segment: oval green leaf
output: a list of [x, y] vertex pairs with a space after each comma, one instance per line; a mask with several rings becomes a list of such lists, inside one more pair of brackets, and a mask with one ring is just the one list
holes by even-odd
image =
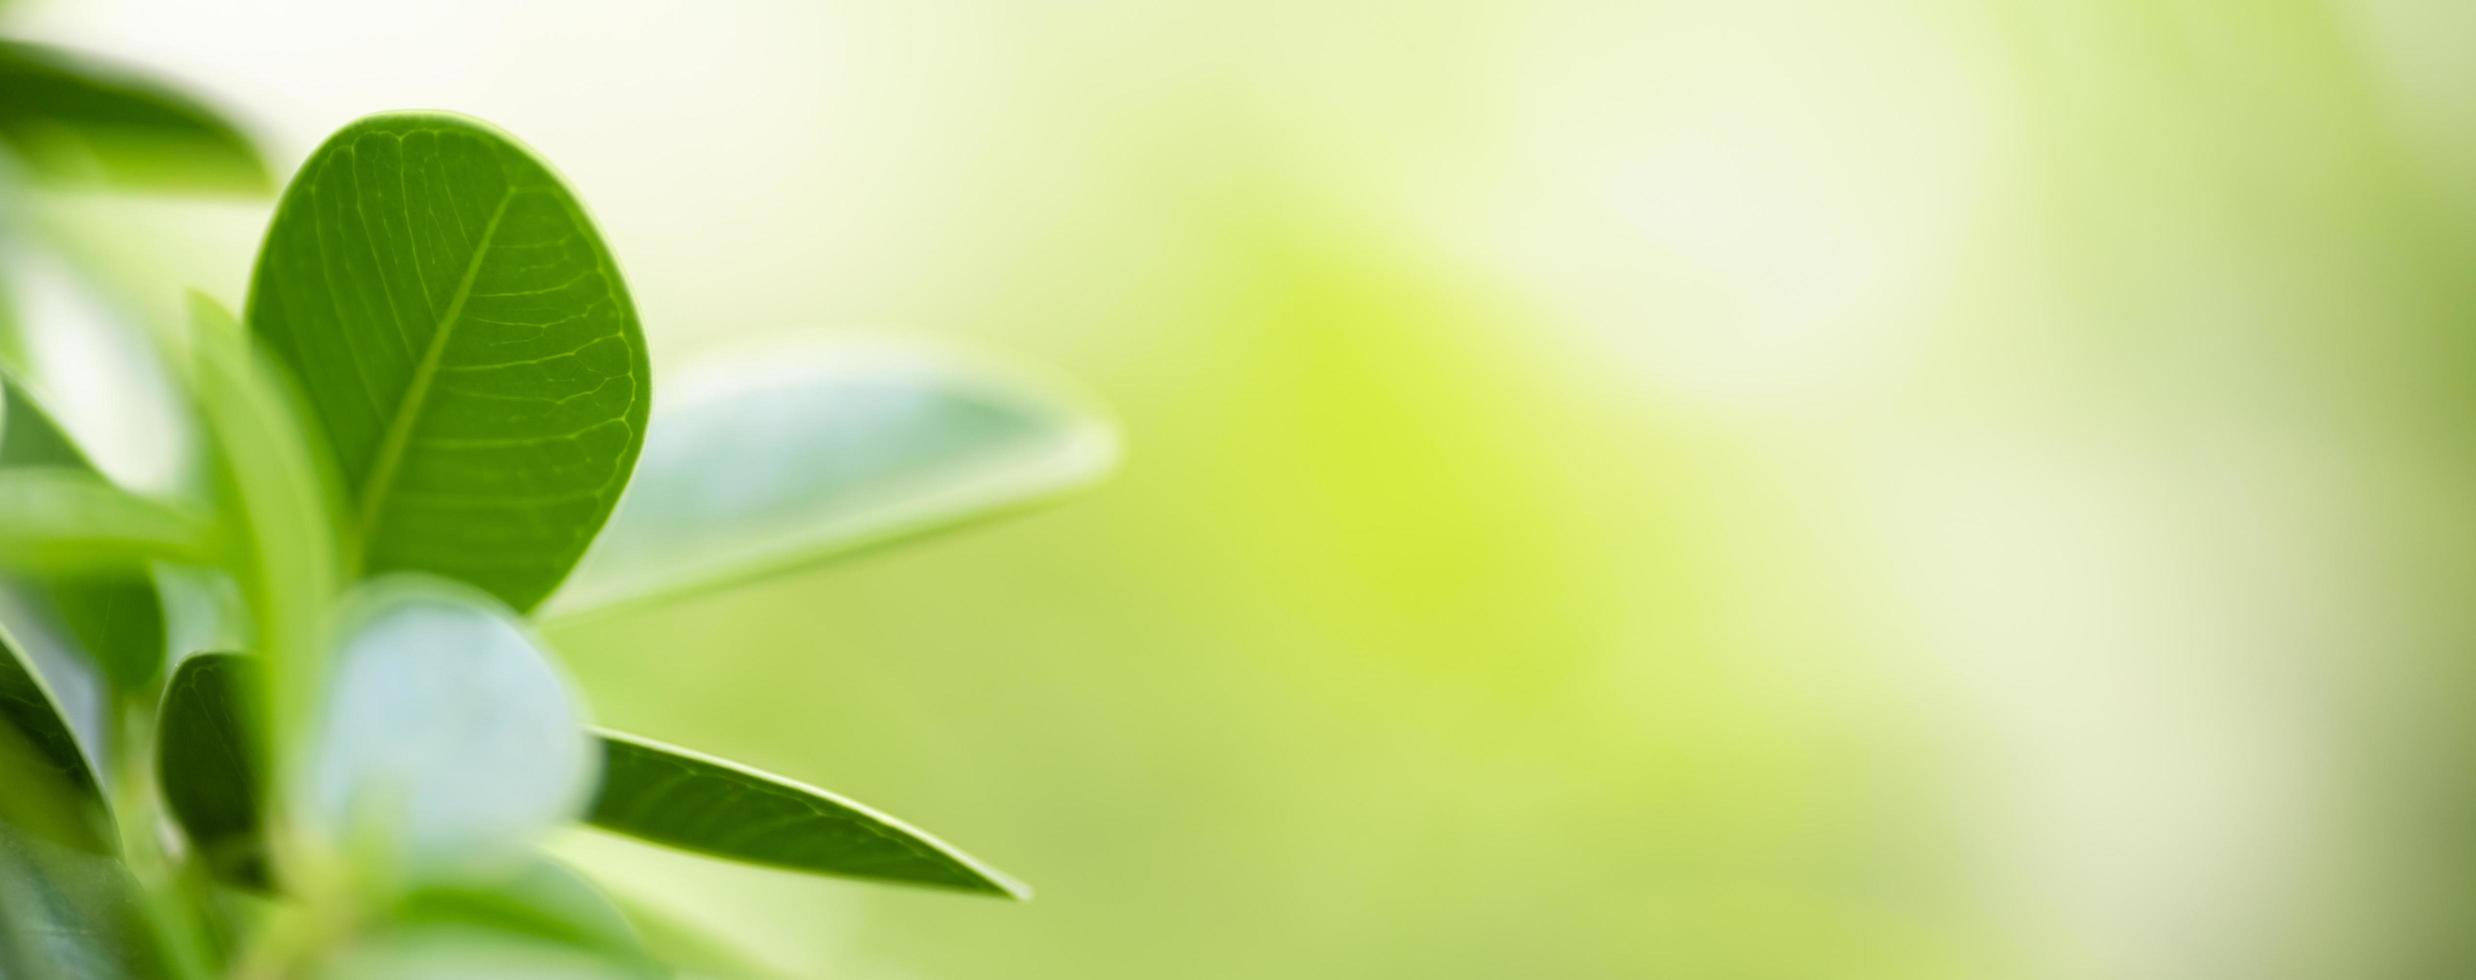
[[0, 141], [44, 177], [160, 189], [263, 193], [272, 185], [267, 167], [248, 138], [220, 113], [169, 87], [57, 48], [0, 40]]
[[709, 589], [1028, 508], [1094, 482], [1109, 471], [1116, 459], [1115, 433], [1078, 396], [950, 352], [873, 345], [804, 343], [774, 346], [708, 365], [657, 412], [630, 495], [547, 613], [564, 616]]
[[603, 781], [586, 819], [595, 826], [637, 838], [713, 856], [784, 869], [952, 889], [1024, 899], [1030, 896], [1028, 887], [930, 835], [862, 805], [822, 790], [743, 766], [631, 736], [604, 731]]
[[398, 576], [364, 585], [349, 601], [329, 681], [323, 724], [309, 750], [306, 822], [359, 857], [382, 862], [381, 873], [431, 879], [504, 864], [528, 852], [541, 836], [581, 815], [592, 793], [599, 760], [565, 680], [512, 613], [471, 588], [413, 576]]
[[475, 584], [518, 611], [529, 610], [558, 586], [608, 517], [638, 456], [650, 401], [650, 372], [636, 313], [609, 251], [573, 196], [543, 164], [509, 137], [472, 120], [436, 114], [388, 114], [351, 123], [314, 152], [282, 197], [259, 257], [247, 310], [249, 326], [293, 369], [327, 436], [348, 494], [348, 522], [363, 572], [420, 571]]
[[178, 666], [166, 690], [157, 744], [158, 777], [165, 801], [201, 860], [222, 880], [263, 890], [271, 884], [261, 837], [263, 795], [261, 726], [248, 699], [259, 688], [254, 663], [240, 654], [210, 653], [189, 657]]

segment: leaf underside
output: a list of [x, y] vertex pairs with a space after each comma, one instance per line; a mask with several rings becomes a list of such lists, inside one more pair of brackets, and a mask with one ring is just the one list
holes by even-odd
[[608, 250], [575, 199], [545, 166], [505, 135], [473, 121], [447, 115], [390, 113], [351, 123], [312, 154], [279, 203], [255, 271], [246, 318], [252, 328], [293, 371], [326, 435], [348, 496], [346, 518], [363, 573], [420, 571], [474, 584], [520, 612], [529, 610], [558, 585], [611, 513], [635, 461], [650, 405], [650, 371], [635, 310]]
[[685, 595], [1012, 512], [1095, 481], [1115, 462], [1114, 435], [1067, 396], [927, 350], [888, 351], [860, 344], [793, 344], [766, 348], [707, 368], [711, 389], [670, 399], [657, 411], [629, 496], [546, 612], [564, 617], [627, 603]]
[[419, 878], [450, 876], [528, 853], [549, 832], [577, 818], [591, 795], [598, 760], [573, 693], [537, 642], [508, 609], [467, 586], [400, 574], [362, 584], [346, 600], [307, 769], [305, 816], [327, 839], [391, 863], [388, 871]]

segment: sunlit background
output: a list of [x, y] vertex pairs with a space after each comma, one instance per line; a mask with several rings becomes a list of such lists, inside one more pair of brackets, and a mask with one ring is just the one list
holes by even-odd
[[[794, 975], [871, 978], [1545, 977], [2262, 980], [2476, 975], [2467, 672], [2476, 567], [2476, 9], [2459, 0], [1451, 0], [1447, 2], [392, 2], [37, 0], [13, 9], [13, 32], [156, 67], [250, 123], [285, 171], [328, 131], [374, 109], [451, 108], [494, 120], [554, 159], [595, 212], [639, 299], [660, 377], [738, 340], [821, 327], [964, 341], [1080, 378], [1124, 426], [1125, 472], [1101, 492], [1018, 522], [552, 636], [607, 723], [741, 758], [904, 813], [1039, 886], [1029, 906], [712, 865], [602, 838], [570, 841], [569, 854]], [[192, 286], [237, 301], [269, 204], [59, 194], [49, 204], [161, 316]]]

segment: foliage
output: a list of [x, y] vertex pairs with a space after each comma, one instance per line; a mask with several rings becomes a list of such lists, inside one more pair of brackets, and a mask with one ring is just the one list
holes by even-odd
[[[832, 793], [649, 739], [600, 729], [532, 625], [538, 616], [606, 615], [1015, 510], [1091, 481], [1112, 461], [1108, 430], [1063, 392], [948, 353], [791, 344], [714, 373], [685, 397], [657, 402], [644, 335], [616, 259], [574, 194], [528, 148], [484, 123], [443, 113], [387, 113], [348, 124], [307, 158], [278, 200], [239, 319], [199, 296], [187, 331], [140, 331], [200, 447], [176, 488], [131, 488], [94, 465], [45, 396], [85, 379], [47, 370], [23, 335], [7, 338], [5, 437], [0, 444], [0, 970], [6, 976], [666, 976], [662, 954], [594, 884], [542, 854], [545, 837], [572, 824], [773, 868], [1020, 898], [1029, 890], [936, 837]], [[236, 125], [178, 93], [51, 49], [0, 43], [0, 135], [24, 180], [95, 180], [138, 189], [249, 189], [267, 170]]]

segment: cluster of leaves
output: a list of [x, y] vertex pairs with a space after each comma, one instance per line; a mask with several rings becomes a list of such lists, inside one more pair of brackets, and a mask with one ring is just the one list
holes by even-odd
[[[723, 858], [800, 871], [1020, 897], [1023, 886], [924, 832], [822, 789], [596, 726], [533, 628], [541, 619], [605, 614], [1018, 509], [1090, 481], [1110, 464], [1108, 432], [1057, 391], [946, 353], [796, 343], [730, 362], [656, 405], [638, 315], [605, 242], [561, 179], [509, 136], [461, 116], [405, 112], [346, 125], [308, 157], [277, 202], [239, 319], [199, 296], [185, 330], [136, 330], [195, 432], [179, 488], [141, 492], [108, 477], [46, 395], [82, 383], [19, 353], [8, 358], [0, 442], [0, 976], [662, 976], [671, 970], [621, 909], [586, 878], [541, 853], [547, 834], [572, 823]], [[194, 102], [46, 49], [0, 43], [0, 135], [23, 174], [246, 189], [266, 171], [237, 129]]]

